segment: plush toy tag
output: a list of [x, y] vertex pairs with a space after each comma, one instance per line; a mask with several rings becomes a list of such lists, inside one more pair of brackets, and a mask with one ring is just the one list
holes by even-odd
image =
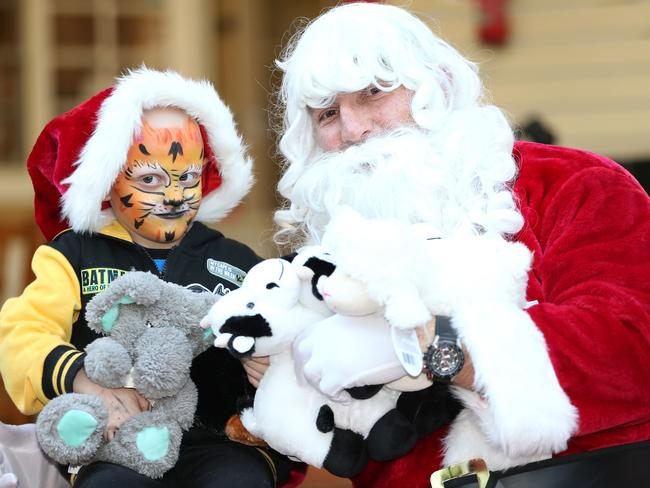
[[126, 388], [135, 388], [135, 385], [133, 376], [134, 368], [131, 368], [130, 370], [125, 376], [123, 380], [123, 387]]
[[399, 329], [395, 327], [391, 327], [391, 336], [395, 352], [400, 362], [408, 374], [413, 377], [417, 377], [422, 372], [423, 364], [423, 355], [421, 351], [417, 335], [415, 329]]

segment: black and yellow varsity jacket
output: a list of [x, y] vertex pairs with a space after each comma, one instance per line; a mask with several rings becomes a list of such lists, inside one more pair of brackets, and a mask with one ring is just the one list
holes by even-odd
[[[194, 223], [179, 245], [171, 249], [163, 272], [159, 273], [153, 261], [145, 249], [133, 243], [128, 233], [119, 223], [115, 222], [96, 234], [78, 234], [69, 230], [60, 234], [52, 241], [38, 248], [31, 263], [36, 278], [19, 297], [8, 300], [0, 312], [0, 369], [7, 391], [18, 408], [27, 415], [37, 413], [52, 398], [71, 391], [74, 377], [83, 364], [85, 346], [98, 336], [85, 325], [84, 310], [89, 300], [124, 272], [132, 270], [151, 271], [165, 280], [198, 290], [222, 294], [239, 286], [247, 271], [261, 259], [251, 249], [198, 222]], [[236, 409], [236, 401], [249, 387], [241, 364], [224, 350], [211, 347], [194, 360], [191, 373], [199, 391], [198, 416], [204, 424], [219, 429]]]

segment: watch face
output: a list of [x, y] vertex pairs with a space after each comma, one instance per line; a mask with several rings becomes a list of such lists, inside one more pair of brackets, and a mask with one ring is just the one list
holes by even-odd
[[439, 343], [436, 348], [430, 348], [426, 355], [425, 360], [427, 367], [434, 377], [441, 379], [450, 379], [457, 374], [462, 369], [464, 362], [464, 355], [461, 348], [457, 344], [450, 342]]

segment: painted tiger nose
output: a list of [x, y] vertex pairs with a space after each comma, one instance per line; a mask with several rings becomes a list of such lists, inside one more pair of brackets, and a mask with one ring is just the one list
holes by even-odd
[[165, 192], [165, 199], [164, 203], [167, 205], [171, 205], [178, 206], [183, 203], [183, 196], [182, 189], [178, 188], [172, 188]]

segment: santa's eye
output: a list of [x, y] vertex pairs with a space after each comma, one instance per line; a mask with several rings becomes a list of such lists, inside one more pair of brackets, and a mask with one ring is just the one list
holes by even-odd
[[373, 85], [371, 85], [366, 89], [365, 94], [367, 96], [373, 96], [378, 94], [383, 90], [381, 90], [377, 87]]
[[253, 309], [255, 305], [254, 302], [250, 302], [246, 304], [246, 308], [249, 309]]
[[269, 282], [268, 284], [267, 282], [266, 289], [280, 288], [278, 284], [273, 282]]

